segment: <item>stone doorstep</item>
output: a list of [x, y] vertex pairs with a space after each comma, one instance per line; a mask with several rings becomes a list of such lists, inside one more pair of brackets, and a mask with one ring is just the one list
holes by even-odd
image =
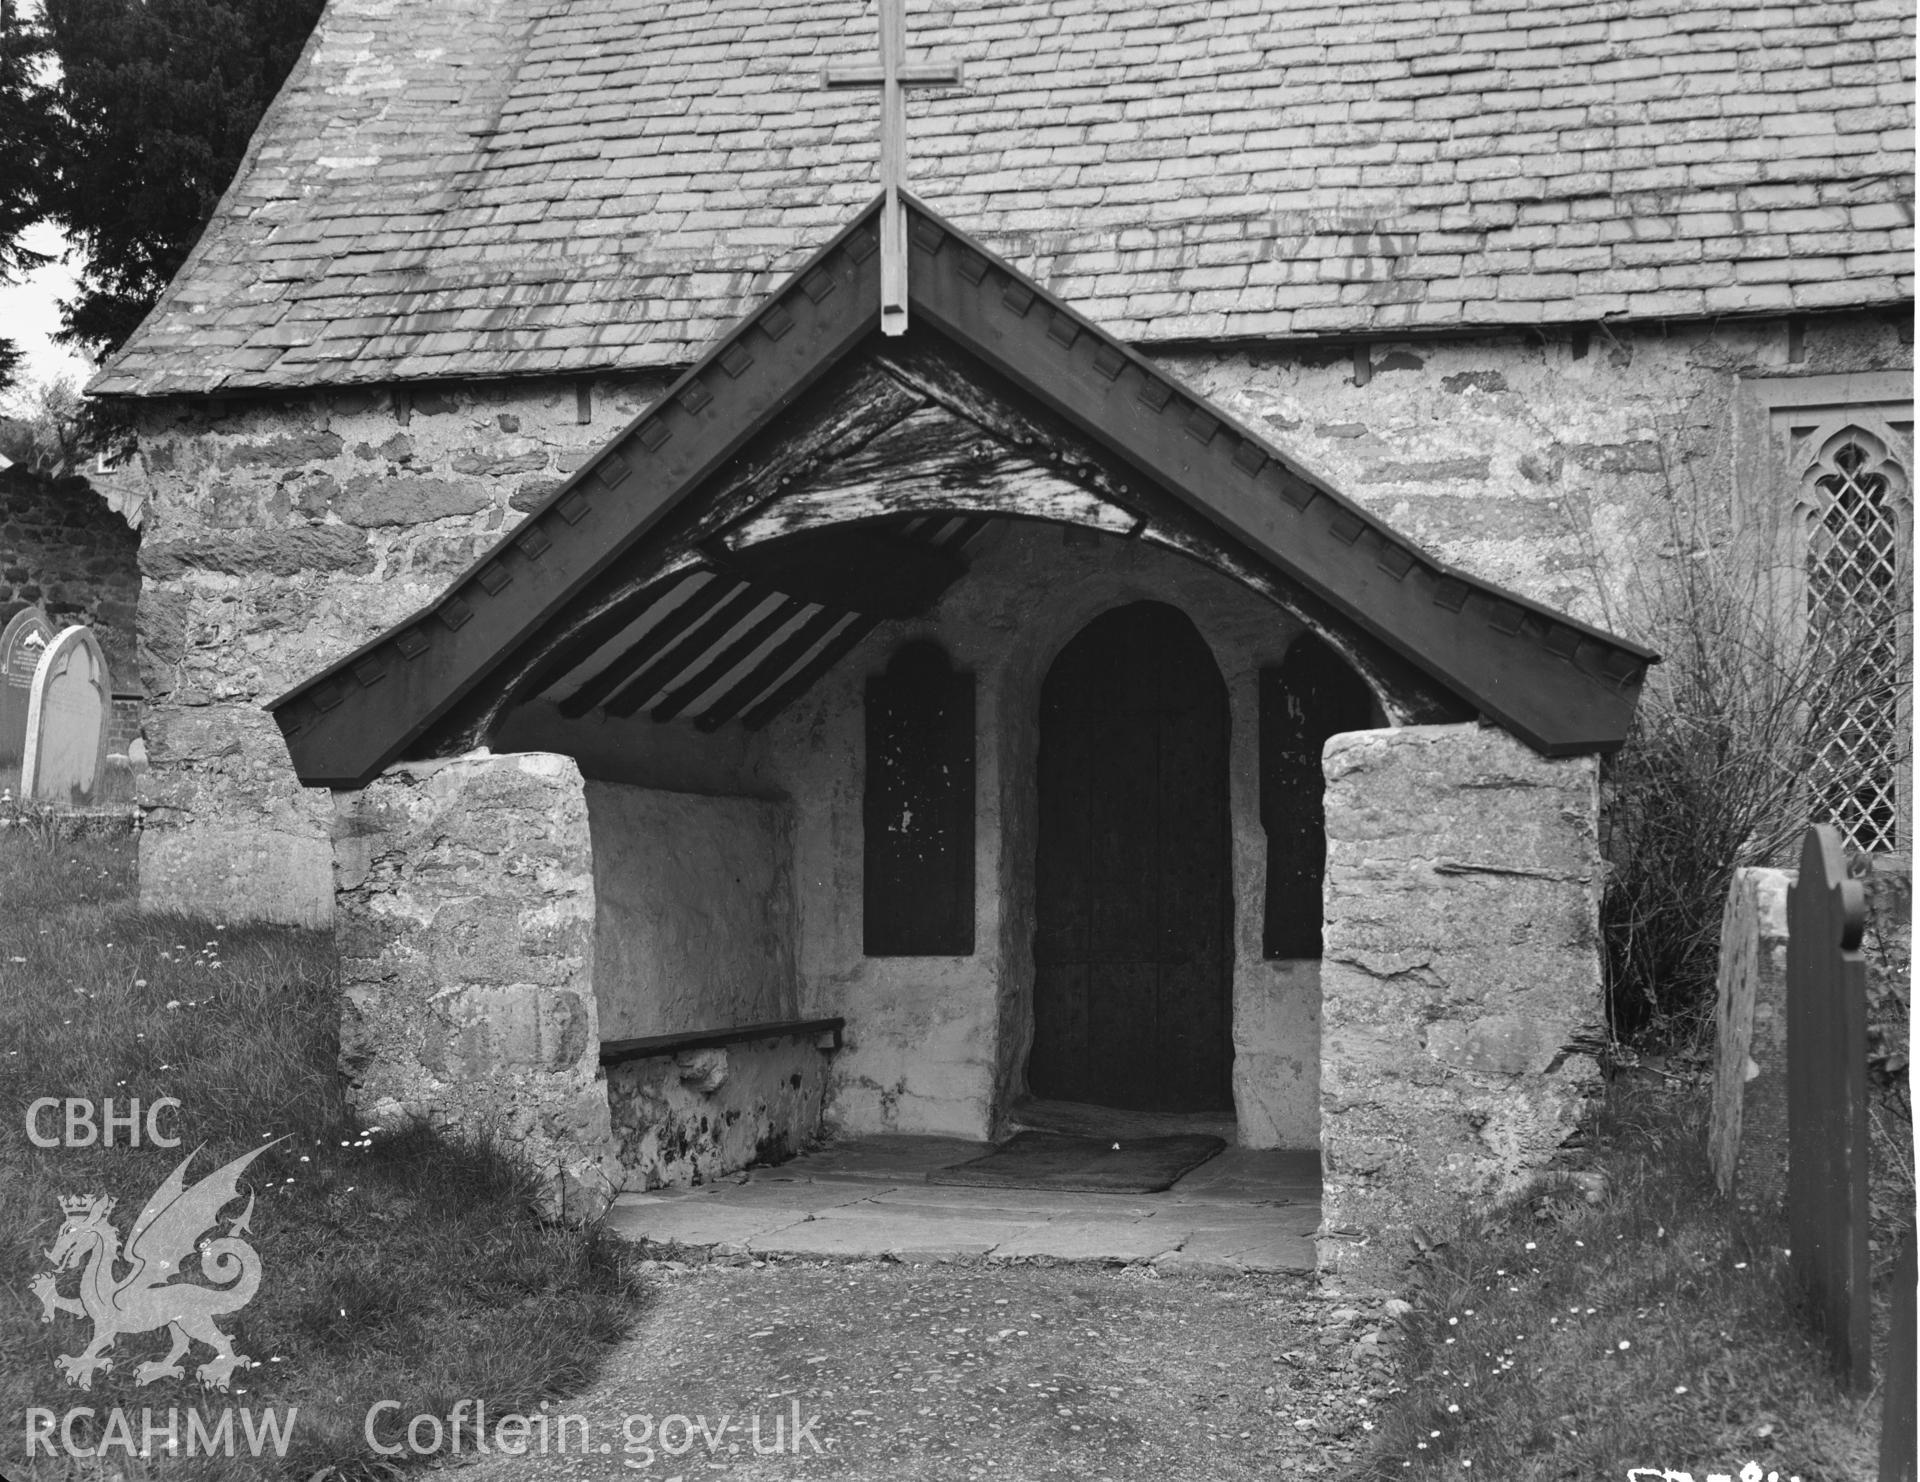
[[810, 1181], [819, 1178], [890, 1182], [923, 1182], [928, 1172], [979, 1156], [991, 1150], [991, 1143], [945, 1136], [888, 1134], [830, 1144], [802, 1154], [775, 1169], [756, 1172], [756, 1180]]
[[1092, 1221], [1064, 1219], [1033, 1227], [1005, 1241], [991, 1253], [998, 1259], [1049, 1258], [1064, 1261], [1118, 1262], [1130, 1264], [1152, 1262], [1178, 1249], [1190, 1233], [1181, 1224], [1155, 1220], [1119, 1224], [1105, 1220]]
[[1171, 1209], [1140, 1217], [1047, 1215], [1036, 1218], [982, 1218], [937, 1206], [890, 1205], [865, 1198], [814, 1214], [798, 1209], [728, 1207], [720, 1201], [664, 1200], [645, 1203], [624, 1195], [608, 1216], [609, 1227], [627, 1238], [678, 1247], [725, 1247], [759, 1256], [820, 1257], [889, 1256], [900, 1259], [1034, 1259], [1155, 1264], [1169, 1270], [1230, 1274], [1245, 1272], [1310, 1272], [1314, 1267], [1313, 1232], [1318, 1212], [1301, 1206], [1282, 1223], [1265, 1210], [1214, 1211], [1200, 1224]]
[[1196, 1229], [1176, 1251], [1161, 1259], [1159, 1264], [1200, 1269], [1211, 1267], [1264, 1271], [1314, 1270], [1316, 1250], [1310, 1229], [1304, 1233], [1279, 1229], [1239, 1229]]
[[778, 1183], [750, 1182], [739, 1184], [724, 1180], [716, 1183], [619, 1195], [618, 1202], [629, 1207], [724, 1206], [730, 1208], [796, 1211], [798, 1216], [815, 1210], [864, 1201], [890, 1189], [891, 1185], [832, 1180]]
[[872, 1195], [870, 1202], [878, 1206], [906, 1210], [953, 1212], [1032, 1223], [1063, 1216], [1097, 1217], [1118, 1220], [1150, 1217], [1168, 1208], [1164, 1203], [1153, 1202], [1155, 1196], [1093, 1194], [1053, 1191], [986, 1188], [918, 1183], [893, 1187]]
[[976, 1156], [989, 1145], [962, 1139], [903, 1135], [862, 1139], [808, 1153], [781, 1166], [700, 1186], [620, 1195], [608, 1218], [610, 1228], [631, 1239], [737, 1258], [888, 1258], [939, 1261], [976, 1259], [1147, 1264], [1171, 1273], [1311, 1272], [1315, 1267], [1314, 1234], [1320, 1223], [1317, 1159], [1311, 1155], [1231, 1149], [1189, 1173], [1168, 1192], [1147, 1195], [991, 1188], [927, 1183], [925, 1173]]
[[604, 1220], [608, 1229], [629, 1240], [695, 1247], [742, 1244], [756, 1236], [805, 1220], [805, 1213], [792, 1210], [748, 1210], [689, 1207], [670, 1208], [626, 1205], [624, 1199], [616, 1201]]
[[937, 1260], [987, 1256], [1028, 1228], [1008, 1221], [967, 1220], [949, 1217], [926, 1218], [848, 1219], [837, 1213], [787, 1226], [746, 1241], [752, 1253], [800, 1256], [920, 1256]]

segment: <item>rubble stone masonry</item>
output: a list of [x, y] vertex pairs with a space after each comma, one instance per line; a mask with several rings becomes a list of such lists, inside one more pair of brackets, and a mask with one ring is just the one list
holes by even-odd
[[[102, 643], [115, 691], [136, 690], [135, 615], [139, 592], [138, 535], [82, 477], [45, 478], [17, 467], [0, 471], [0, 610], [25, 603], [40, 606], [57, 629], [75, 623], [88, 625]], [[116, 736], [114, 750], [126, 750]]]
[[1327, 925], [1322, 987], [1321, 1140], [1323, 1163], [1322, 1271], [1383, 1288], [1400, 1288], [1416, 1225], [1441, 1229], [1462, 1199], [1510, 1196], [1551, 1163], [1602, 1080], [1591, 1051], [1604, 1040], [1599, 938], [1598, 769], [1594, 757], [1545, 760], [1501, 731], [1470, 724], [1349, 733], [1326, 745]]
[[[327, 797], [300, 788], [263, 704], [423, 605], [665, 389], [667, 373], [573, 381], [515, 381], [138, 404], [139, 472], [146, 494], [139, 621], [142, 671], [151, 699], [142, 903], [321, 925], [331, 917]], [[1731, 403], [1740, 378], [1906, 368], [1912, 355], [1898, 322], [1877, 314], [1833, 314], [1792, 329], [1785, 320], [1603, 327], [1349, 346], [1273, 346], [1164, 355], [1170, 369], [1436, 554], [1478, 575], [1631, 634], [1637, 579], [1658, 562], [1681, 558], [1694, 513], [1709, 539], [1728, 528], [1732, 496]]]
[[344, 1000], [340, 1053], [353, 1105], [364, 1121], [386, 1127], [421, 1118], [463, 1133], [490, 1136], [514, 1150], [542, 1177], [551, 1212], [586, 1219], [604, 1208], [619, 1180], [604, 1077], [599, 1072], [600, 1033], [592, 978], [595, 907], [591, 847], [583, 782], [571, 758], [523, 752], [391, 768], [360, 793], [341, 793], [333, 830], [340, 916], [335, 930]]

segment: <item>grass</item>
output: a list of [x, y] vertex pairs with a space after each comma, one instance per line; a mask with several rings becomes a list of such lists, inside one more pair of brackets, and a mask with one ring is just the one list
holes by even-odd
[[[0, 833], [0, 1046], [0, 1092], [13, 1129], [0, 1146], [0, 1391], [5, 1419], [0, 1472], [20, 1476], [28, 1407], [99, 1412], [74, 1433], [83, 1448], [98, 1442], [108, 1409], [129, 1411], [137, 1451], [140, 1413], [197, 1410], [212, 1424], [226, 1406], [297, 1411], [284, 1457], [130, 1459], [117, 1444], [99, 1462], [41, 1455], [23, 1469], [31, 1477], [114, 1475], [223, 1482], [230, 1478], [391, 1476], [362, 1434], [370, 1405], [395, 1400], [386, 1417], [447, 1416], [459, 1399], [481, 1400], [498, 1417], [583, 1386], [607, 1348], [628, 1331], [643, 1299], [628, 1249], [610, 1235], [547, 1226], [532, 1215], [525, 1176], [495, 1150], [421, 1129], [375, 1129], [355, 1122], [336, 1071], [338, 1010], [331, 940], [322, 933], [136, 913], [132, 840], [124, 836], [62, 837], [20, 828]], [[219, 1324], [256, 1363], [234, 1375], [230, 1394], [201, 1390], [193, 1368], [211, 1355], [196, 1344], [183, 1378], [136, 1385], [137, 1364], [165, 1353], [164, 1333], [124, 1334], [113, 1366], [80, 1391], [55, 1371], [55, 1355], [78, 1353], [93, 1331], [87, 1321], [61, 1312], [48, 1327], [29, 1285], [62, 1223], [61, 1196], [106, 1193], [119, 1200], [111, 1220], [125, 1239], [135, 1214], [184, 1155], [198, 1147], [187, 1181], [272, 1138], [280, 1140], [249, 1167], [240, 1192], [254, 1194], [249, 1236], [264, 1269], [258, 1294]], [[26, 1138], [25, 1110], [38, 1097], [181, 1102], [160, 1124], [180, 1147], [36, 1148]], [[220, 1221], [222, 1234], [244, 1206], [235, 1202]]]
[[[1523, 1482], [1625, 1478], [1631, 1466], [1738, 1476], [1750, 1462], [1783, 1481], [1867, 1482], [1874, 1476], [1881, 1396], [1848, 1397], [1832, 1382], [1796, 1311], [1785, 1258], [1786, 1229], [1738, 1216], [1715, 1194], [1705, 1154], [1705, 1092], [1617, 1078], [1592, 1132], [1607, 1191], [1593, 1203], [1576, 1191], [1533, 1194], [1463, 1220], [1424, 1258], [1406, 1315], [1401, 1386], [1365, 1475], [1374, 1478], [1477, 1477]], [[1884, 1287], [1893, 1244], [1876, 1238], [1876, 1267]], [[1887, 1326], [1884, 1300], [1875, 1321], [1880, 1352]]]

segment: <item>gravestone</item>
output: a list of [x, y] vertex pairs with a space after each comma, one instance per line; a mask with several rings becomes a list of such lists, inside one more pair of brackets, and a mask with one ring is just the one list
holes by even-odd
[[102, 647], [89, 629], [78, 625], [63, 629], [46, 648], [35, 671], [28, 713], [20, 795], [25, 800], [85, 807], [99, 801], [105, 777], [108, 730], [111, 713], [111, 687]]
[[1717, 1038], [1708, 1154], [1720, 1194], [1766, 1217], [1777, 1215], [1784, 1205], [1788, 1143], [1786, 1077], [1786, 966], [1789, 931], [1787, 903], [1794, 871], [1744, 866], [1734, 871], [1722, 920], [1716, 1013]]
[[37, 606], [27, 606], [14, 613], [0, 633], [0, 768], [16, 767], [22, 762], [27, 731], [27, 716], [35, 671], [46, 648], [54, 636], [54, 629], [44, 613]]

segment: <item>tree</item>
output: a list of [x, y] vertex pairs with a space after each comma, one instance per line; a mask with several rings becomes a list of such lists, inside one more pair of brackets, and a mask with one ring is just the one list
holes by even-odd
[[0, 417], [0, 453], [30, 470], [57, 476], [74, 470], [85, 454], [88, 437], [87, 407], [73, 379], [63, 376], [38, 384], [18, 397], [19, 417]]
[[[0, 0], [0, 159], [9, 162], [9, 168], [0, 169], [0, 282], [9, 282], [47, 260], [19, 244], [20, 235], [42, 215], [38, 184], [43, 175], [48, 113], [47, 90], [39, 79], [47, 46], [42, 30], [21, 13], [15, 0]], [[0, 335], [0, 391], [12, 385], [22, 353], [12, 340]]]
[[325, 0], [45, 0], [44, 28], [61, 73], [53, 89], [56, 117], [41, 186], [44, 209], [65, 226], [84, 257], [79, 297], [63, 305], [63, 340], [110, 353], [128, 338], [188, 255], [241, 161], [253, 130], [298, 57]]

